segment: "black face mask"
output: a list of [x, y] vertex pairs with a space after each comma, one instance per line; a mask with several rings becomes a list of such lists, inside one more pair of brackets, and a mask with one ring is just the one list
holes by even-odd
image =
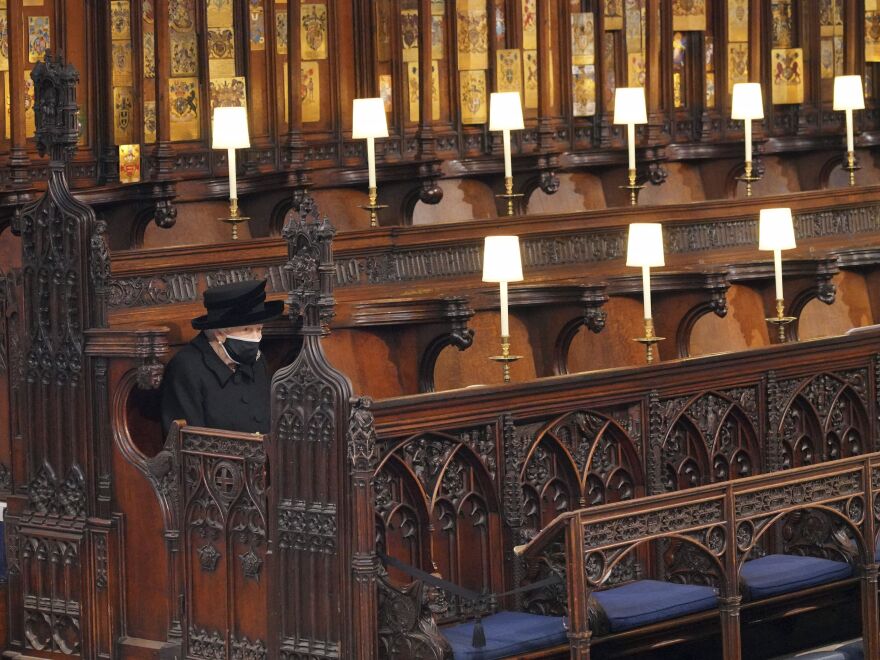
[[227, 337], [223, 343], [225, 350], [232, 359], [241, 364], [248, 365], [254, 365], [257, 360], [259, 351], [259, 340], [249, 340]]

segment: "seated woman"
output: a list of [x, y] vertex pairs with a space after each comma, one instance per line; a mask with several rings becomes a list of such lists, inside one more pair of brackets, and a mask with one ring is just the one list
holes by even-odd
[[263, 322], [278, 316], [283, 312], [284, 303], [280, 301], [265, 301], [266, 280], [233, 283], [207, 289], [204, 294], [204, 303], [207, 313], [192, 320], [192, 326], [201, 332], [177, 353], [167, 366], [162, 388], [161, 411], [163, 431], [166, 436], [173, 420], [183, 419], [190, 425], [244, 432], [268, 433], [270, 426], [270, 409], [269, 404], [270, 382], [266, 361], [259, 350]]

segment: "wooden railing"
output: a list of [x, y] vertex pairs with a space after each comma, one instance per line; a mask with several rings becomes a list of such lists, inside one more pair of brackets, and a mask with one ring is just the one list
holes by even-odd
[[[866, 330], [855, 335], [666, 363], [649, 368], [617, 369], [546, 379], [503, 387], [485, 387], [375, 401], [373, 407], [380, 456], [374, 479], [380, 548], [401, 560], [432, 570], [473, 590], [501, 591], [520, 584], [528, 572], [526, 563], [510, 554], [511, 546], [526, 542], [563, 512], [626, 501], [629, 508], [646, 496], [675, 491], [666, 502], [689, 502], [696, 488], [743, 478], [875, 451], [880, 447], [877, 392], [879, 330]], [[405, 576], [390, 569], [379, 594], [410, 581]], [[436, 619], [455, 620], [462, 615], [453, 601]], [[415, 601], [408, 612], [431, 618]], [[385, 596], [385, 602], [400, 608], [400, 600]], [[380, 609], [380, 621], [394, 614]]]
[[537, 557], [564, 534], [571, 658], [589, 659], [591, 636], [587, 603], [591, 592], [609, 582], [616, 564], [639, 547], [664, 540], [688, 544], [706, 559], [706, 579], [718, 587], [724, 660], [738, 660], [741, 656], [740, 631], [740, 610], [743, 596], [740, 584], [740, 569], [775, 524], [796, 512], [819, 511], [831, 520], [833, 526], [853, 543], [854, 552], [850, 559], [855, 565], [860, 584], [864, 657], [876, 657], [880, 651], [878, 635], [877, 567], [875, 556], [876, 531], [880, 513], [872, 504], [880, 486], [880, 452], [863, 456], [698, 488], [685, 492], [672, 493], [578, 510], [563, 514], [545, 528], [522, 552], [527, 559]]

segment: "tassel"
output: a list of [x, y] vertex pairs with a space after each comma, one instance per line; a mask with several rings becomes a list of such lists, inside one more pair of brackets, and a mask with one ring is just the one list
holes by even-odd
[[480, 616], [477, 616], [474, 626], [472, 638], [472, 647], [477, 648], [482, 648], [486, 646], [486, 639]]

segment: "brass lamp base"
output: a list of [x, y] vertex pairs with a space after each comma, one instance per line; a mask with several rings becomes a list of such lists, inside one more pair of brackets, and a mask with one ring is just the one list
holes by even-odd
[[849, 186], [855, 186], [855, 172], [862, 168], [856, 164], [854, 151], [847, 151], [846, 163], [843, 167], [849, 174]]
[[776, 308], [777, 316], [764, 319], [772, 325], [776, 326], [778, 330], [778, 336], [780, 343], [786, 343], [785, 327], [797, 320], [797, 317], [784, 315], [784, 299], [776, 299]]
[[368, 189], [369, 203], [366, 205], [362, 205], [359, 207], [370, 212], [370, 227], [378, 227], [378, 219], [377, 212], [388, 207], [388, 205], [377, 204], [377, 188], [373, 187]]
[[502, 354], [497, 356], [492, 356], [488, 359], [498, 362], [502, 365], [503, 375], [503, 379], [505, 383], [510, 383], [510, 364], [522, 358], [520, 355], [510, 355], [510, 340], [509, 336], [501, 336], [501, 342]]
[[513, 216], [515, 213], [515, 200], [524, 196], [522, 193], [513, 193], [513, 177], [505, 177], [505, 193], [496, 195], [497, 198], [503, 199], [507, 199], [507, 216]]
[[637, 172], [634, 168], [630, 170], [628, 170], [628, 184], [620, 187], [621, 189], [628, 190], [630, 194], [630, 204], [633, 206], [637, 206], [639, 191], [645, 186], [637, 184]]
[[751, 161], [746, 161], [744, 174], [738, 177], [737, 180], [745, 182], [746, 186], [746, 197], [752, 197], [752, 183], [761, 179], [761, 177], [753, 175], [753, 165]]
[[654, 344], [664, 340], [664, 337], [659, 337], [654, 334], [654, 330], [653, 319], [649, 318], [644, 321], [645, 337], [636, 338], [633, 340], [644, 345], [646, 350], [646, 362], [650, 364], [654, 361], [653, 348]]
[[249, 221], [249, 217], [240, 215], [237, 200], [234, 198], [230, 200], [229, 210], [230, 208], [230, 214], [228, 218], [219, 218], [223, 222], [231, 225], [232, 231], [232, 240], [234, 241], [238, 240], [238, 224]]

